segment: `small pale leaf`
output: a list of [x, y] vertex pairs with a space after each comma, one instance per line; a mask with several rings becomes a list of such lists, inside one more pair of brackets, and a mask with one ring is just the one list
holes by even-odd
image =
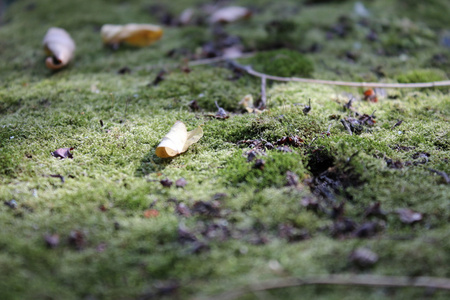
[[153, 43], [161, 38], [163, 34], [162, 28], [158, 26], [149, 24], [136, 24], [118, 25], [104, 24], [101, 29], [101, 34], [103, 43], [108, 45], [117, 46], [121, 43], [125, 43], [134, 46], [142, 47], [147, 46]]
[[200, 126], [193, 130], [188, 133], [184, 123], [178, 120], [172, 127], [169, 132], [163, 138], [161, 142], [157, 147], [155, 154], [159, 157], [164, 158], [173, 157], [186, 151], [190, 145], [197, 142], [203, 135], [203, 131]]
[[49, 29], [44, 37], [43, 42], [44, 50], [48, 56], [45, 61], [47, 68], [55, 70], [59, 69], [67, 65], [73, 57], [74, 53], [76, 47], [74, 42], [68, 33], [64, 29], [60, 28], [53, 27]]

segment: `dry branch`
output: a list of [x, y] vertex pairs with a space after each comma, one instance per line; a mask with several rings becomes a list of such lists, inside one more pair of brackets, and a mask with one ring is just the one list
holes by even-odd
[[253, 70], [251, 66], [245, 66], [240, 64], [233, 60], [228, 60], [232, 67], [246, 72], [251, 75], [261, 78], [264, 78], [276, 81], [289, 82], [299, 82], [317, 84], [334, 85], [343, 86], [358, 87], [385, 88], [425, 88], [445, 86], [450, 86], [450, 80], [442, 81], [431, 82], [421, 83], [388, 83], [366, 82], [354, 82], [336, 81], [316, 79], [303, 78], [293, 77], [282, 77], [265, 74], [257, 71]]
[[250, 285], [246, 287], [234, 290], [228, 291], [220, 295], [209, 298], [212, 300], [229, 300], [236, 299], [248, 293], [294, 287], [309, 285], [335, 285], [356, 286], [379, 287], [411, 287], [437, 289], [450, 291], [450, 279], [445, 278], [427, 277], [404, 277], [386, 276], [364, 275], [352, 275], [348, 276], [344, 275], [330, 275], [330, 276], [305, 279], [297, 278], [285, 278], [266, 281]]

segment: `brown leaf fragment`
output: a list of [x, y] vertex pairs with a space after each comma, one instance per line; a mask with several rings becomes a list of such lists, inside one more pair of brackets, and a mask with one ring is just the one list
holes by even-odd
[[230, 117], [228, 116], [226, 111], [221, 107], [218, 104], [216, 100], [215, 103], [215, 104], [218, 109], [218, 110], [214, 117], [217, 119], [226, 119]]
[[196, 202], [195, 202], [192, 208], [192, 211], [198, 214], [211, 217], [218, 217], [220, 214], [220, 206], [218, 202], [216, 201], [198, 201]]
[[187, 229], [184, 225], [180, 225], [178, 228], [178, 241], [182, 244], [190, 243], [195, 242], [197, 241], [197, 237]]
[[75, 43], [67, 32], [61, 28], [53, 27], [49, 29], [44, 37], [43, 42], [44, 50], [48, 56], [45, 61], [46, 66], [50, 69], [55, 70], [59, 69], [67, 65], [73, 57], [75, 49]]
[[157, 75], [153, 81], [150, 86], [156, 86], [161, 82], [165, 80], [165, 77], [164, 76], [168, 73], [164, 70], [160, 70], [160, 71]]
[[399, 160], [393, 161], [395, 160], [390, 159], [386, 159], [387, 166], [390, 168], [395, 169], [402, 169], [404, 166], [403, 162]]
[[187, 182], [185, 178], [181, 178], [177, 180], [176, 180], [175, 184], [177, 188], [184, 188], [186, 186]]
[[298, 175], [293, 172], [289, 171], [287, 171], [286, 174], [286, 178], [287, 182], [286, 186], [297, 188], [299, 185], [299, 179]]
[[210, 17], [209, 21], [212, 23], [229, 23], [237, 21], [243, 19], [247, 19], [251, 17], [252, 13], [248, 8], [236, 6], [231, 6], [229, 7], [225, 7], [218, 10], [213, 13]]
[[125, 66], [126, 67], [123, 67], [116, 72], [121, 75], [129, 74], [131, 73], [131, 69], [129, 67]]
[[194, 111], [198, 111], [200, 108], [198, 104], [197, 100], [193, 100], [189, 102], [188, 106]]
[[74, 149], [75, 148], [60, 148], [51, 153], [51, 155], [57, 158], [63, 159], [68, 158], [73, 159], [73, 155], [70, 151]]
[[376, 202], [368, 207], [365, 212], [364, 215], [364, 217], [374, 217], [382, 219], [386, 219], [386, 212], [381, 209], [381, 204], [380, 202]]
[[44, 240], [48, 248], [55, 248], [59, 245], [60, 239], [59, 235], [57, 234], [51, 234], [53, 235], [48, 234], [44, 236]]
[[350, 255], [349, 258], [350, 262], [358, 267], [363, 268], [367, 268], [372, 266], [377, 262], [379, 258], [377, 254], [366, 248], [363, 247], [355, 249]]
[[144, 217], [147, 218], [154, 218], [158, 216], [159, 216], [159, 211], [155, 209], [148, 209], [144, 211]]
[[186, 217], [190, 217], [191, 215], [190, 209], [189, 209], [187, 205], [183, 203], [178, 203], [176, 207], [176, 212], [180, 215]]
[[402, 209], [397, 209], [396, 212], [398, 215], [401, 221], [406, 224], [413, 224], [419, 222], [423, 219], [423, 215], [420, 213], [407, 208], [400, 208]]
[[371, 115], [364, 114], [358, 118], [359, 122], [363, 125], [367, 125], [372, 126], [376, 123], [376, 120], [373, 119], [375, 118], [373, 114]]
[[161, 185], [164, 187], [170, 188], [172, 185], [173, 183], [174, 182], [167, 178], [165, 179], [160, 180]]
[[378, 224], [374, 222], [367, 222], [365, 223], [364, 223], [357, 228], [354, 233], [354, 236], [360, 238], [369, 238], [375, 236], [378, 231]]
[[78, 230], [72, 230], [70, 234], [68, 240], [69, 244], [74, 247], [78, 250], [82, 250], [84, 247], [86, 243], [86, 239], [84, 234], [82, 231]]
[[276, 150], [283, 152], [293, 152], [292, 149], [291, 149], [287, 146], [279, 146], [281, 147], [277, 147]]
[[332, 228], [332, 236], [337, 237], [353, 232], [355, 229], [357, 224], [351, 219], [349, 218], [342, 218], [340, 219], [335, 221]]
[[253, 168], [261, 170], [264, 170], [265, 165], [265, 161], [262, 159], [256, 159], [255, 164], [254, 162]]
[[304, 141], [300, 137], [296, 136], [285, 136], [275, 142], [276, 145], [287, 145], [296, 147], [300, 147]]

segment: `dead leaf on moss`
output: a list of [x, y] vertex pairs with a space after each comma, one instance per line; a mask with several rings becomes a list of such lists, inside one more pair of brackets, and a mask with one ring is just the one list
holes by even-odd
[[142, 47], [147, 46], [153, 43], [161, 38], [163, 34], [163, 29], [159, 26], [148, 24], [136, 24], [118, 25], [104, 24], [101, 29], [101, 36], [104, 44], [117, 48], [121, 43], [125, 43], [132, 46]]
[[154, 209], [148, 209], [144, 211], [144, 217], [147, 218], [154, 218], [158, 216], [159, 216], [159, 211]]
[[215, 104], [218, 109], [218, 110], [215, 116], [213, 116], [217, 119], [226, 119], [230, 117], [228, 116], [226, 111], [224, 110], [226, 109], [224, 109], [218, 105], [217, 101], [215, 101]]
[[249, 95], [244, 96], [244, 97], [239, 103], [247, 112], [252, 113], [256, 113], [258, 114], [263, 112], [263, 111], [256, 108], [255, 109], [254, 102], [252, 95], [249, 94]]
[[423, 217], [421, 213], [413, 211], [413, 210], [406, 208], [400, 208], [402, 209], [397, 209], [396, 211], [401, 221], [406, 224], [412, 224], [421, 221]]
[[68, 32], [61, 28], [53, 27], [49, 29], [44, 37], [43, 42], [44, 50], [48, 56], [45, 61], [46, 66], [50, 69], [55, 70], [59, 69], [67, 65], [73, 57], [75, 49], [75, 44]]
[[229, 23], [237, 21], [243, 19], [247, 19], [251, 17], [252, 13], [248, 8], [237, 6], [231, 6], [229, 7], [225, 7], [218, 10], [213, 13], [210, 18], [210, 22], [213, 23]]
[[69, 150], [73, 150], [75, 148], [62, 148], [58, 149], [53, 152], [51, 152], [51, 155], [57, 158], [63, 159], [65, 158], [69, 158], [73, 159], [73, 154], [69, 152], [71, 151]]
[[188, 132], [184, 123], [180, 121], [177, 121], [166, 135], [158, 146], [155, 152], [158, 157], [164, 158], [173, 157], [179, 154], [183, 153], [187, 150], [189, 146], [197, 142], [203, 135], [203, 129], [199, 126], [193, 130]]

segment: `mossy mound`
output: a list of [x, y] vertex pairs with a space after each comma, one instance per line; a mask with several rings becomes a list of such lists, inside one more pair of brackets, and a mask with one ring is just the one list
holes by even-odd
[[403, 83], [412, 83], [429, 82], [440, 81], [448, 79], [446, 75], [442, 70], [436, 69], [415, 69], [402, 74], [397, 76], [397, 78], [398, 82]]
[[251, 62], [254, 69], [261, 72], [272, 75], [284, 77], [300, 76], [301, 77], [311, 77], [314, 70], [313, 62], [299, 52], [287, 49], [280, 49], [282, 50], [268, 51], [270, 52], [259, 53], [252, 58]]

